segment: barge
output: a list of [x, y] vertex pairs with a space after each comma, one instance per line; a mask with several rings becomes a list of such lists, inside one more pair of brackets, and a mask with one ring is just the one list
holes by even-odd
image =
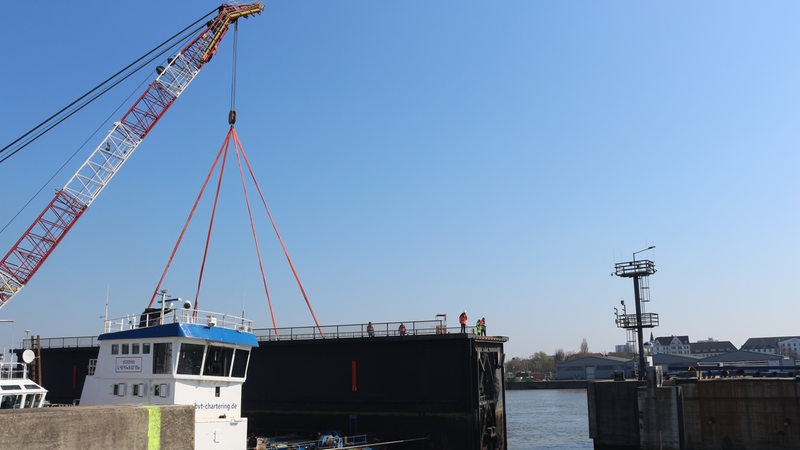
[[[252, 348], [246, 382], [242, 386], [241, 416], [248, 417], [248, 436], [311, 435], [334, 429], [345, 435], [371, 434], [385, 441], [405, 441], [398, 449], [503, 450], [507, 449], [503, 366], [505, 337], [448, 332], [441, 320], [404, 321], [405, 334], [399, 332], [401, 322], [372, 323], [373, 333], [368, 332], [368, 324], [355, 324], [277, 329], [252, 329], [257, 345]], [[39, 338], [43, 380], [52, 402], [70, 403], [79, 397], [92, 359], [97, 357], [99, 340], [95, 336]]]

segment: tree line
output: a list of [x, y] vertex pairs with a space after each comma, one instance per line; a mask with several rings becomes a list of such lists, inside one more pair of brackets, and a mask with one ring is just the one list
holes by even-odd
[[552, 378], [555, 374], [556, 370], [558, 364], [571, 358], [584, 355], [589, 353], [589, 349], [587, 341], [584, 337], [581, 343], [579, 352], [566, 352], [561, 348], [557, 349], [553, 355], [549, 355], [543, 351], [536, 352], [528, 358], [514, 357], [505, 363], [505, 372], [508, 377], [530, 378], [539, 380]]

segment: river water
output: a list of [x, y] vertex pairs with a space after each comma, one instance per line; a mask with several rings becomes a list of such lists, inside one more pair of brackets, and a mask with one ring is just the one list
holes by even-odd
[[505, 391], [507, 436], [508, 450], [558, 450], [593, 449], [593, 441], [589, 438], [588, 421], [587, 393], [585, 389], [555, 389], [551, 390], [509, 390]]

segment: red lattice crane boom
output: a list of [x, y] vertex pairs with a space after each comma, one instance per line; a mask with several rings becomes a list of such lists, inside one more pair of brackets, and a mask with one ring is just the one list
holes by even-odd
[[57, 192], [55, 196], [0, 262], [0, 309], [4, 306], [32, 277], [78, 219], [118, 171], [153, 127], [215, 53], [230, 24], [240, 18], [259, 13], [265, 8], [262, 2], [220, 6], [217, 16], [208, 22], [206, 28], [169, 61], [165, 67], [159, 66], [157, 77], [111, 130], [65, 186]]

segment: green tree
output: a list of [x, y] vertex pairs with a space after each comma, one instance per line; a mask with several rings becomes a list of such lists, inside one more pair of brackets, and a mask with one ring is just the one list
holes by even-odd
[[525, 370], [525, 364], [524, 360], [518, 357], [513, 357], [506, 365], [506, 374], [509, 376], [515, 376], [516, 373]]
[[563, 349], [560, 348], [556, 350], [556, 351], [553, 358], [554, 362], [555, 366], [556, 365], [566, 360], [566, 355]]

